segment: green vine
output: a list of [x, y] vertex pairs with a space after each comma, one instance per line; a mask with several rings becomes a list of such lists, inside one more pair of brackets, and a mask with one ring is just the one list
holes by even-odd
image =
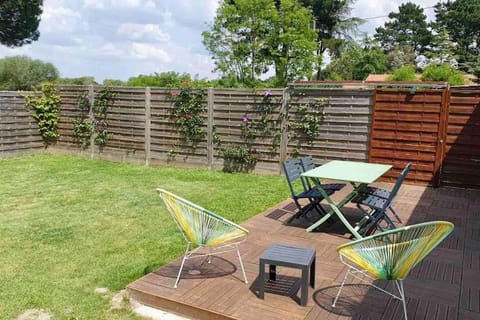
[[39, 131], [45, 144], [47, 145], [51, 144], [57, 140], [59, 136], [58, 127], [59, 117], [60, 119], [59, 111], [62, 100], [58, 93], [58, 91], [52, 83], [47, 83], [42, 86], [41, 94], [37, 93], [25, 96], [25, 107], [30, 110], [33, 117], [37, 122], [39, 127]]
[[108, 109], [113, 105], [115, 100], [116, 94], [109, 87], [105, 87], [96, 94], [93, 105], [93, 109], [95, 121], [95, 128], [94, 130], [96, 135], [94, 140], [97, 145], [106, 146], [108, 138], [112, 136], [111, 135], [108, 130], [108, 123], [106, 119]]
[[[96, 94], [93, 106], [88, 97], [88, 91], [80, 93], [77, 99], [77, 104], [82, 112], [80, 117], [73, 120], [73, 134], [82, 144], [84, 148], [90, 144], [90, 136], [95, 135], [94, 142], [98, 145], [102, 146], [106, 145], [108, 139], [111, 135], [108, 130], [108, 123], [106, 119], [108, 108], [113, 105], [116, 93], [112, 92], [110, 88], [104, 88]], [[90, 109], [92, 112], [90, 116], [89, 115]]]
[[293, 137], [301, 137], [305, 138], [310, 146], [312, 146], [315, 140], [320, 134], [321, 123], [325, 118], [325, 113], [324, 108], [329, 104], [329, 100], [325, 98], [316, 98], [306, 103], [302, 103], [298, 105], [297, 110], [297, 117], [293, 121], [289, 121], [289, 127], [293, 129], [300, 134], [295, 133]]
[[73, 133], [74, 137], [75, 137], [81, 141], [83, 149], [89, 145], [91, 136], [94, 128], [94, 124], [90, 119], [86, 118], [84, 119], [78, 118], [73, 120]]
[[204, 121], [202, 115], [206, 112], [205, 95], [202, 90], [196, 90], [189, 88], [183, 88], [183, 89], [171, 91], [170, 95], [173, 102], [173, 108], [171, 112], [171, 116], [182, 138], [186, 142], [195, 144], [205, 138], [206, 134], [203, 128], [203, 123]]
[[223, 171], [232, 173], [233, 172], [248, 172], [254, 169], [257, 161], [257, 157], [255, 155], [256, 151], [246, 146], [238, 145], [233, 145], [227, 147], [221, 151], [221, 155], [224, 160], [224, 166]]

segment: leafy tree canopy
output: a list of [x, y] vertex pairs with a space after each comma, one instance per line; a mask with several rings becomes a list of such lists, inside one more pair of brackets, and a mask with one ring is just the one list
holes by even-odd
[[435, 6], [436, 24], [437, 29], [447, 29], [452, 42], [457, 44], [455, 52], [458, 57], [461, 69], [469, 72], [478, 67], [478, 57], [480, 54], [480, 1], [476, 0], [458, 0], [452, 1], [451, 0], [444, 2], [440, 2]]
[[42, 11], [43, 0], [2, 0], [0, 3], [0, 43], [10, 47], [16, 47], [36, 41], [39, 37], [39, 33], [38, 28]]
[[141, 75], [134, 77], [129, 78], [126, 84], [127, 86], [140, 87], [167, 87], [176, 88], [188, 85], [199, 87], [204, 87], [208, 86], [208, 80], [198, 79], [196, 76], [193, 80], [190, 75], [186, 73], [180, 74], [173, 71], [167, 72], [155, 73], [148, 75]]
[[315, 62], [314, 52], [316, 47], [315, 32], [310, 28], [313, 18], [309, 9], [301, 7], [296, 0], [225, 0], [220, 3], [213, 24], [209, 25], [209, 30], [202, 33], [204, 45], [211, 54], [215, 64], [215, 70], [220, 72], [224, 79], [236, 78], [238, 82], [251, 86], [255, 86], [261, 76], [267, 73], [273, 65], [275, 71], [277, 85], [283, 85], [290, 80], [300, 77], [307, 77], [312, 73], [312, 69]]
[[82, 76], [84, 77], [70, 78], [61, 78], [57, 80], [58, 85], [59, 84], [76, 85], [98, 85], [98, 83], [96, 82], [94, 77], [90, 76]]
[[334, 58], [331, 63], [327, 66], [326, 71], [330, 80], [364, 80], [369, 74], [376, 73], [385, 73], [388, 69], [386, 56], [379, 48], [371, 47], [361, 47], [356, 45], [347, 50], [339, 57]]
[[26, 56], [13, 56], [0, 59], [0, 89], [7, 90], [33, 90], [46, 82], [58, 79], [59, 75], [57, 68], [53, 64], [41, 61], [42, 60], [33, 60]]
[[429, 64], [423, 71], [422, 76], [422, 80], [427, 81], [443, 81], [447, 82], [452, 85], [464, 85], [465, 81], [463, 74], [458, 70], [447, 64]]
[[126, 82], [118, 79], [104, 79], [103, 84], [105, 86], [111, 86], [109, 87], [118, 86], [125, 86], [126, 84]]
[[389, 17], [390, 21], [385, 23], [383, 27], [378, 27], [374, 36], [376, 40], [378, 40], [382, 48], [387, 52], [398, 46], [409, 46], [417, 54], [422, 54], [428, 47], [432, 39], [432, 33], [426, 20], [426, 16], [420, 6], [410, 2], [399, 5], [399, 12], [390, 12]]

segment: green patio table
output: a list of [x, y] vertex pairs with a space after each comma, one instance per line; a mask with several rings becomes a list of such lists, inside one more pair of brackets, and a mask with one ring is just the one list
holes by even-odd
[[[359, 239], [363, 237], [358, 233], [358, 229], [368, 220], [365, 216], [356, 227], [353, 227], [344, 216], [340, 209], [354, 198], [363, 189], [369, 184], [375, 181], [392, 167], [391, 165], [358, 162], [348, 161], [334, 160], [323, 165], [307, 171], [301, 175], [305, 177], [311, 178], [320, 192], [331, 208], [329, 212], [305, 230], [311, 232], [326, 221], [333, 215], [337, 215], [342, 222], [352, 234], [355, 238]], [[353, 186], [353, 191], [349, 194], [337, 204], [333, 202], [329, 195], [321, 186], [320, 181], [323, 179], [336, 180], [348, 182]]]

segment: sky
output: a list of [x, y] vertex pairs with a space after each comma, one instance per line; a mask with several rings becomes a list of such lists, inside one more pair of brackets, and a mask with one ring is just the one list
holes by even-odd
[[[201, 32], [208, 29], [208, 24], [212, 22], [218, 5], [218, 0], [44, 0], [43, 12], [39, 28], [40, 34], [39, 40], [31, 44], [18, 48], [10, 48], [0, 45], [0, 57], [23, 55], [53, 63], [59, 70], [61, 77], [70, 77], [93, 76], [100, 83], [105, 79], [113, 79], [128, 80], [129, 77], [157, 72], [175, 71], [181, 73], [189, 73], [193, 76], [197, 75], [201, 78], [213, 79], [218, 76], [212, 72], [214, 65], [201, 40]], [[372, 34], [376, 27], [383, 25], [389, 12], [396, 11], [403, 0], [356, 0], [353, 5], [352, 15], [363, 18], [373, 18], [360, 27], [360, 31]], [[439, 0], [417, 0], [414, 2], [424, 8], [433, 6]], [[433, 9], [426, 9], [425, 14], [431, 19], [434, 15]]]

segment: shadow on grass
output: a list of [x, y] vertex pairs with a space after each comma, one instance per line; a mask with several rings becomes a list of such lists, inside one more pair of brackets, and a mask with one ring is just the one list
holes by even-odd
[[[216, 256], [211, 256], [211, 263], [208, 263], [208, 259], [204, 255], [186, 260], [181, 275], [181, 279], [201, 279], [221, 277], [233, 274], [236, 272], [237, 268], [233, 263], [223, 258]], [[160, 269], [155, 271], [154, 273], [169, 278], [176, 278], [180, 268], [181, 258], [166, 265]]]

